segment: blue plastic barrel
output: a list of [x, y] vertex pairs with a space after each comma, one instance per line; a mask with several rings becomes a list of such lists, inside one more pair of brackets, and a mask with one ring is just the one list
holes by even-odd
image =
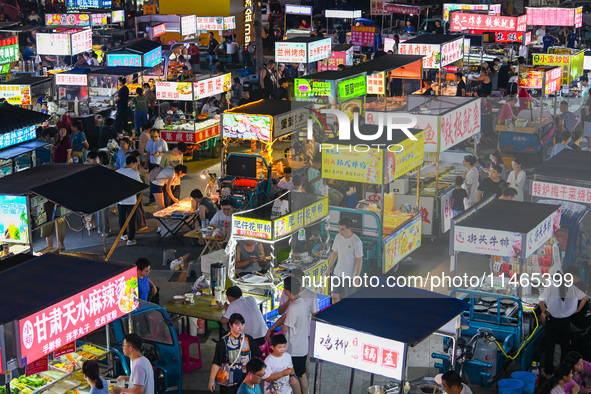
[[515, 379], [502, 379], [497, 382], [498, 390], [498, 394], [522, 394], [524, 384], [522, 381]]
[[511, 374], [511, 378], [519, 380], [524, 383], [523, 394], [533, 394], [535, 389], [535, 385], [537, 380], [537, 375], [531, 372], [525, 371], [517, 371]]

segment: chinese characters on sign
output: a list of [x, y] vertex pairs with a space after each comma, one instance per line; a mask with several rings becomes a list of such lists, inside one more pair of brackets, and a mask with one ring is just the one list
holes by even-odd
[[582, 7], [574, 8], [558, 8], [526, 7], [527, 25], [554, 26], [559, 26], [582, 27]]
[[19, 60], [19, 53], [17, 37], [11, 37], [0, 41], [0, 64], [5, 64], [14, 62]]
[[229, 16], [231, 17], [224, 17], [224, 30], [234, 29], [236, 28], [235, 17], [233, 16]]
[[71, 54], [73, 55], [92, 50], [92, 32], [90, 29], [86, 29], [78, 33], [71, 34]]
[[65, 86], [88, 86], [88, 81], [86, 74], [75, 74], [59, 73], [55, 73], [55, 81], [56, 85]]
[[239, 235], [251, 237], [255, 238], [268, 239], [268, 240], [272, 239], [272, 225], [271, 221], [262, 220], [236, 216], [237, 215], [232, 215], [232, 231], [233, 235]]
[[349, 50], [346, 52], [331, 52], [329, 59], [324, 59], [319, 62], [319, 66], [318, 71], [326, 71], [328, 70], [333, 71], [337, 71], [339, 65], [352, 66], [352, 46], [351, 48], [351, 54], [349, 57]]
[[20, 348], [23, 365], [42, 357], [115, 320], [136, 309], [139, 305], [137, 294], [137, 269], [132, 268], [114, 277], [66, 299], [56, 304], [18, 321]]
[[389, 3], [385, 4], [385, 9], [388, 13], [401, 14], [412, 14], [416, 15], [420, 13], [420, 7], [416, 6], [409, 6], [394, 4], [387, 4]]
[[402, 228], [386, 238], [385, 242], [385, 255], [384, 272], [386, 273], [396, 266], [403, 259], [415, 250], [419, 248], [421, 244], [421, 216], [417, 215], [413, 220]]
[[557, 67], [548, 71], [544, 72], [545, 76], [544, 93], [546, 95], [553, 93], [561, 89], [561, 68]]
[[438, 69], [440, 65], [441, 55], [439, 51], [441, 46], [437, 45], [425, 44], [420, 44], [400, 43], [399, 52], [400, 54], [417, 55], [421, 55], [425, 56], [423, 59], [423, 68], [436, 68]]
[[316, 320], [315, 325], [313, 341], [313, 354], [315, 358], [394, 379], [401, 380], [404, 362], [405, 344], [388, 339], [379, 337], [324, 323]]
[[37, 33], [35, 39], [36, 37], [37, 50], [37, 54], [44, 55], [51, 55], [62, 56], [71, 55], [71, 51], [70, 46], [71, 45], [70, 38], [69, 34], [53, 33]]
[[367, 76], [367, 94], [371, 94], [384, 95], [385, 93], [385, 72], [379, 72]]
[[226, 92], [231, 89], [231, 72], [226, 74], [220, 75], [210, 78], [203, 79], [194, 83], [194, 97], [196, 100], [208, 97]]
[[562, 200], [585, 204], [591, 204], [591, 188], [563, 185], [537, 181], [534, 181], [532, 185], [532, 195], [535, 197], [542, 197]]
[[84, 26], [90, 26], [90, 19], [88, 14], [45, 14], [45, 24], [48, 26], [68, 26], [72, 27], [77, 26], [79, 27]]
[[412, 140], [408, 138], [398, 144], [404, 148], [401, 152], [388, 152], [388, 161], [387, 165], [388, 177], [385, 179], [387, 183], [391, 182], [421, 165], [424, 159], [424, 140], [425, 132], [423, 131], [415, 135], [416, 140]]
[[289, 42], [283, 41], [279, 41], [275, 43], [275, 61], [279, 62], [290, 63], [307, 63], [306, 43]]
[[353, 146], [349, 145], [338, 145], [334, 149], [322, 149], [322, 175], [324, 179], [331, 179], [376, 184], [381, 184], [383, 179], [383, 165], [384, 155], [386, 151], [383, 149], [372, 148], [368, 151], [356, 152]]
[[297, 130], [302, 128], [306, 126], [308, 117], [306, 112], [304, 109], [292, 111], [284, 115], [275, 116], [273, 123], [274, 124], [273, 137], [276, 138], [286, 135], [290, 134], [293, 130]]
[[[244, 42], [247, 46], [252, 40], [253, 16], [253, 9], [252, 0], [244, 0]], [[275, 60], [278, 61], [280, 60]]]
[[126, 66], [141, 67], [141, 55], [125, 54], [119, 54], [113, 53], [115, 54], [107, 54], [107, 64], [109, 67]]
[[[0, 98], [3, 98], [7, 100], [9, 104], [16, 105], [31, 105], [30, 86], [26, 85], [0, 85]], [[3, 134], [1, 139], [6, 140], [7, 136], [14, 132], [10, 132], [12, 133]], [[0, 144], [0, 149], [5, 147], [1, 142]], [[16, 133], [15, 136], [16, 139]]]
[[317, 61], [328, 58], [331, 53], [331, 38], [322, 39], [308, 43], [308, 63]]
[[375, 15], [389, 15], [389, 12], [385, 10], [385, 6], [386, 0], [371, 0], [370, 9], [370, 13], [372, 16]]
[[294, 94], [296, 98], [318, 98], [329, 97], [334, 95], [333, 90], [333, 84], [331, 81], [311, 80], [300, 78], [296, 78], [294, 82]]
[[546, 243], [560, 227], [561, 209], [559, 206], [558, 209], [550, 215], [533, 229], [527, 233], [526, 238], [527, 246], [525, 258], [527, 258], [538, 250], [540, 246]]
[[[578, 75], [574, 79], [578, 78], [578, 76], [582, 75], [584, 58], [584, 52], [580, 52], [579, 54], [572, 56], [567, 55], [545, 54], [533, 54], [533, 65], [556, 66], [562, 66], [562, 85], [568, 85], [573, 78], [574, 75]], [[572, 61], [576, 64], [573, 68]]]
[[455, 252], [468, 252], [478, 254], [483, 254], [514, 258], [515, 257], [521, 257], [522, 253], [522, 238], [521, 234], [504, 231], [459, 226], [455, 226], [455, 238], [453, 242]]
[[285, 7], [285, 12], [286, 14], [307, 15], [312, 15], [312, 7], [310, 6], [295, 5], [291, 4], [286, 4]]
[[462, 59], [463, 55], [463, 39], [461, 38], [454, 41], [442, 44], [441, 66], [444, 66]]
[[173, 143], [184, 142], [190, 144], [197, 144], [205, 141], [211, 138], [218, 137], [220, 136], [220, 126], [218, 123], [217, 125], [209, 127], [195, 131], [176, 131], [162, 130], [161, 135], [162, 139], [169, 143]]
[[367, 92], [366, 77], [364, 74], [359, 76], [355, 77], [344, 80], [338, 81], [338, 95], [340, 102], [346, 99], [364, 96]]
[[150, 34], [151, 38], [155, 38], [164, 35], [166, 31], [166, 23], [163, 23], [152, 27], [150, 30]]
[[112, 11], [112, 23], [117, 23], [126, 21], [125, 20], [125, 10], [115, 10], [117, 11]]
[[470, 4], [448, 3], [444, 3], [444, 15], [443, 19], [448, 22], [449, 16], [451, 11], [460, 10], [488, 11], [488, 15], [500, 15], [501, 11], [501, 4]]
[[485, 15], [473, 13], [468, 13], [457, 11], [451, 12], [451, 21], [450, 30], [453, 32], [459, 32], [470, 29], [496, 31], [526, 31], [526, 15], [516, 17], [493, 15]]
[[351, 34], [351, 44], [358, 46], [373, 46], [375, 37], [375, 27], [359, 26], [353, 26]]
[[193, 99], [193, 86], [191, 82], [166, 82], [156, 81], [156, 98], [159, 100], [165, 100], [192, 101]]
[[162, 61], [162, 47], [158, 47], [153, 50], [143, 55], [143, 66], [146, 67], [152, 67], [158, 64]]
[[181, 16], [181, 36], [185, 36], [189, 35], [194, 34], [197, 32], [196, 20], [196, 16], [194, 15], [189, 15], [185, 16]]

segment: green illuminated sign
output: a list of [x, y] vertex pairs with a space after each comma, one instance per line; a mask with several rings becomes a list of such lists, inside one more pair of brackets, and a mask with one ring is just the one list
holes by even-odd
[[296, 78], [294, 82], [294, 94], [296, 98], [308, 98], [313, 97], [317, 98], [322, 97], [330, 97], [332, 94], [332, 83], [329, 81], [311, 80]]
[[341, 101], [345, 99], [358, 97], [366, 95], [367, 91], [366, 80], [366, 75], [361, 75], [356, 77], [339, 82], [338, 85], [339, 100]]
[[11, 45], [0, 47], [0, 64], [4, 64], [14, 62], [19, 60], [19, 55], [18, 44], [14, 44], [16, 45]]

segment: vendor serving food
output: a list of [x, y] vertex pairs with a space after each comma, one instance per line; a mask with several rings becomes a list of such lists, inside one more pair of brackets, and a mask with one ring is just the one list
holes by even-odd
[[267, 271], [270, 267], [269, 263], [266, 260], [263, 245], [260, 243], [253, 240], [246, 240], [242, 241], [239, 241], [236, 248], [236, 271], [238, 275], [243, 275], [259, 271]]

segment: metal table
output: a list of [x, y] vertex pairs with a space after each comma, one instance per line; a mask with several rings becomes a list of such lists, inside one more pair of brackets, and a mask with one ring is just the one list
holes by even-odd
[[[153, 215], [164, 229], [160, 233], [160, 237], [158, 243], [169, 234], [178, 240], [183, 245], [183, 241], [177, 235], [182, 228], [186, 226], [191, 230], [193, 229], [193, 225], [197, 218], [197, 212], [192, 210], [191, 203], [192, 198], [188, 197], [178, 202], [157, 212]], [[174, 225], [169, 224], [173, 221]]]

